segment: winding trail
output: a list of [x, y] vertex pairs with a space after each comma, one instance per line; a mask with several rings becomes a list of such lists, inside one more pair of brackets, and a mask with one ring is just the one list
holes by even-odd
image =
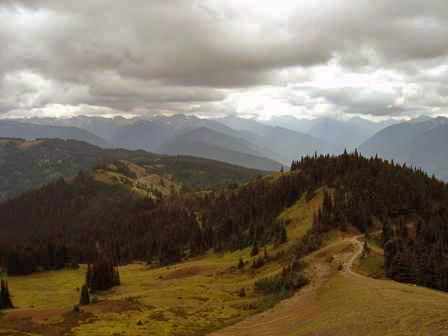
[[[342, 265], [342, 271], [346, 277], [364, 277], [352, 271], [353, 264], [362, 252], [363, 247], [362, 243], [357, 239], [361, 236], [356, 236], [339, 241], [315, 252], [307, 258], [311, 264], [310, 275], [310, 284], [306, 286], [292, 297], [281, 302], [268, 311], [253, 316], [236, 324], [213, 333], [208, 336], [255, 336], [288, 335], [305, 323], [314, 319], [319, 313], [319, 306], [316, 301], [316, 292], [329, 278], [337, 272], [339, 265]], [[333, 249], [340, 247], [337, 253], [333, 256]]]
[[344, 268], [345, 272], [353, 276], [359, 276], [363, 277], [364, 276], [360, 274], [353, 271], [353, 265], [355, 261], [361, 254], [363, 250], [363, 245], [359, 240], [358, 238], [362, 236], [357, 236], [350, 239], [355, 249], [352, 255], [349, 260], [348, 260], [344, 266]]

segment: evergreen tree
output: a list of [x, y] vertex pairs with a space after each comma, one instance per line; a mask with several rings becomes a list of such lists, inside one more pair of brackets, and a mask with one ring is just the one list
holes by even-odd
[[13, 308], [13, 305], [10, 296], [8, 285], [6, 280], [5, 279], [1, 279], [0, 294], [0, 309], [6, 309]]
[[368, 257], [370, 252], [370, 249], [368, 245], [367, 240], [365, 240], [363, 245], [362, 256], [360, 257], [364, 258]]
[[254, 240], [251, 252], [251, 256], [255, 256], [258, 255], [259, 251], [257, 242], [258, 241]]
[[90, 276], [88, 276], [89, 270], [89, 266], [87, 271], [86, 278], [90, 282], [86, 285], [90, 286], [92, 291], [101, 290], [107, 290], [115, 286], [120, 285], [120, 278], [118, 270], [113, 264], [110, 259], [101, 254], [97, 257], [90, 270]]
[[90, 287], [91, 289], [92, 277], [92, 271], [91, 264], [88, 264], [87, 269], [85, 283], [89, 289]]
[[90, 297], [88, 287], [85, 283], [82, 287], [80, 301], [80, 305], [88, 305], [90, 302]]
[[280, 236], [280, 241], [282, 244], [287, 242], [287, 232], [285, 226], [282, 226], [281, 237]]

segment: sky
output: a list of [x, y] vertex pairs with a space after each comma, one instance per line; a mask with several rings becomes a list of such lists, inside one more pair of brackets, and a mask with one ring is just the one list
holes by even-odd
[[372, 119], [448, 115], [448, 0], [316, 0], [296, 1], [274, 0], [141, 0], [119, 1], [93, 0], [0, 0], [0, 117], [67, 117], [76, 115], [131, 116], [184, 113], [208, 117], [231, 115], [268, 119], [273, 116], [292, 115], [299, 118], [363, 116]]

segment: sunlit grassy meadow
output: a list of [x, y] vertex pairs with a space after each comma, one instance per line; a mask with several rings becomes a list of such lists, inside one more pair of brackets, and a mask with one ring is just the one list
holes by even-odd
[[[73, 312], [73, 308], [79, 301], [80, 289], [84, 282], [86, 268], [83, 264], [80, 269], [36, 273], [28, 276], [9, 277], [10, 289], [17, 309], [10, 311], [4, 323], [10, 330], [22, 330], [25, 336], [27, 331], [36, 329], [35, 325], [39, 323], [43, 334], [53, 334], [53, 329], [76, 335], [200, 335], [236, 322], [270, 307], [277, 302], [278, 298], [263, 295], [254, 291], [254, 284], [257, 280], [277, 274], [283, 268], [278, 260], [272, 260], [256, 270], [250, 267], [254, 258], [250, 256], [251, 248], [222, 254], [210, 251], [207, 255], [190, 259], [179, 264], [154, 269], [142, 262], [119, 267], [121, 285], [103, 293], [92, 294], [96, 303], [81, 307], [81, 313]], [[288, 222], [287, 230], [290, 242], [297, 240], [311, 227], [314, 212], [320, 206], [323, 194], [319, 191], [313, 199], [308, 202], [303, 198], [290, 208], [284, 211], [278, 218]], [[269, 244], [266, 249], [270, 256], [287, 248], [289, 244], [275, 248]], [[237, 266], [240, 258], [247, 263], [241, 271]], [[241, 288], [245, 289], [246, 294], [243, 298], [239, 294]], [[69, 315], [71, 322], [68, 326], [64, 324]], [[264, 255], [264, 249], [260, 249], [260, 255]], [[77, 313], [79, 320], [74, 321]], [[33, 324], [23, 323], [30, 320]]]

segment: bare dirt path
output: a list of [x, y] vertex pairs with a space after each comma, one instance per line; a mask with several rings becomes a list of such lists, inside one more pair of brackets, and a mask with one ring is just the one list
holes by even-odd
[[354, 250], [352, 255], [349, 259], [344, 265], [344, 271], [349, 274], [355, 276], [362, 276], [361, 274], [354, 272], [353, 271], [353, 265], [355, 261], [361, 254], [363, 250], [363, 245], [359, 240], [358, 238], [362, 236], [357, 236], [350, 239], [353, 247], [354, 245]]
[[[263, 313], [255, 315], [234, 325], [213, 333], [208, 336], [257, 336], [280, 335], [287, 335], [291, 332], [319, 315], [319, 307], [315, 299], [316, 295], [316, 290], [322, 286], [333, 273], [338, 272], [339, 265], [342, 265], [342, 272], [348, 276], [362, 276], [352, 271], [353, 263], [362, 252], [363, 246], [357, 237], [348, 238], [335, 244], [330, 245], [314, 253], [308, 258], [311, 266], [310, 273], [310, 284], [300, 290], [297, 294], [290, 298], [281, 302], [271, 309]], [[336, 251], [336, 255], [332, 254]]]

